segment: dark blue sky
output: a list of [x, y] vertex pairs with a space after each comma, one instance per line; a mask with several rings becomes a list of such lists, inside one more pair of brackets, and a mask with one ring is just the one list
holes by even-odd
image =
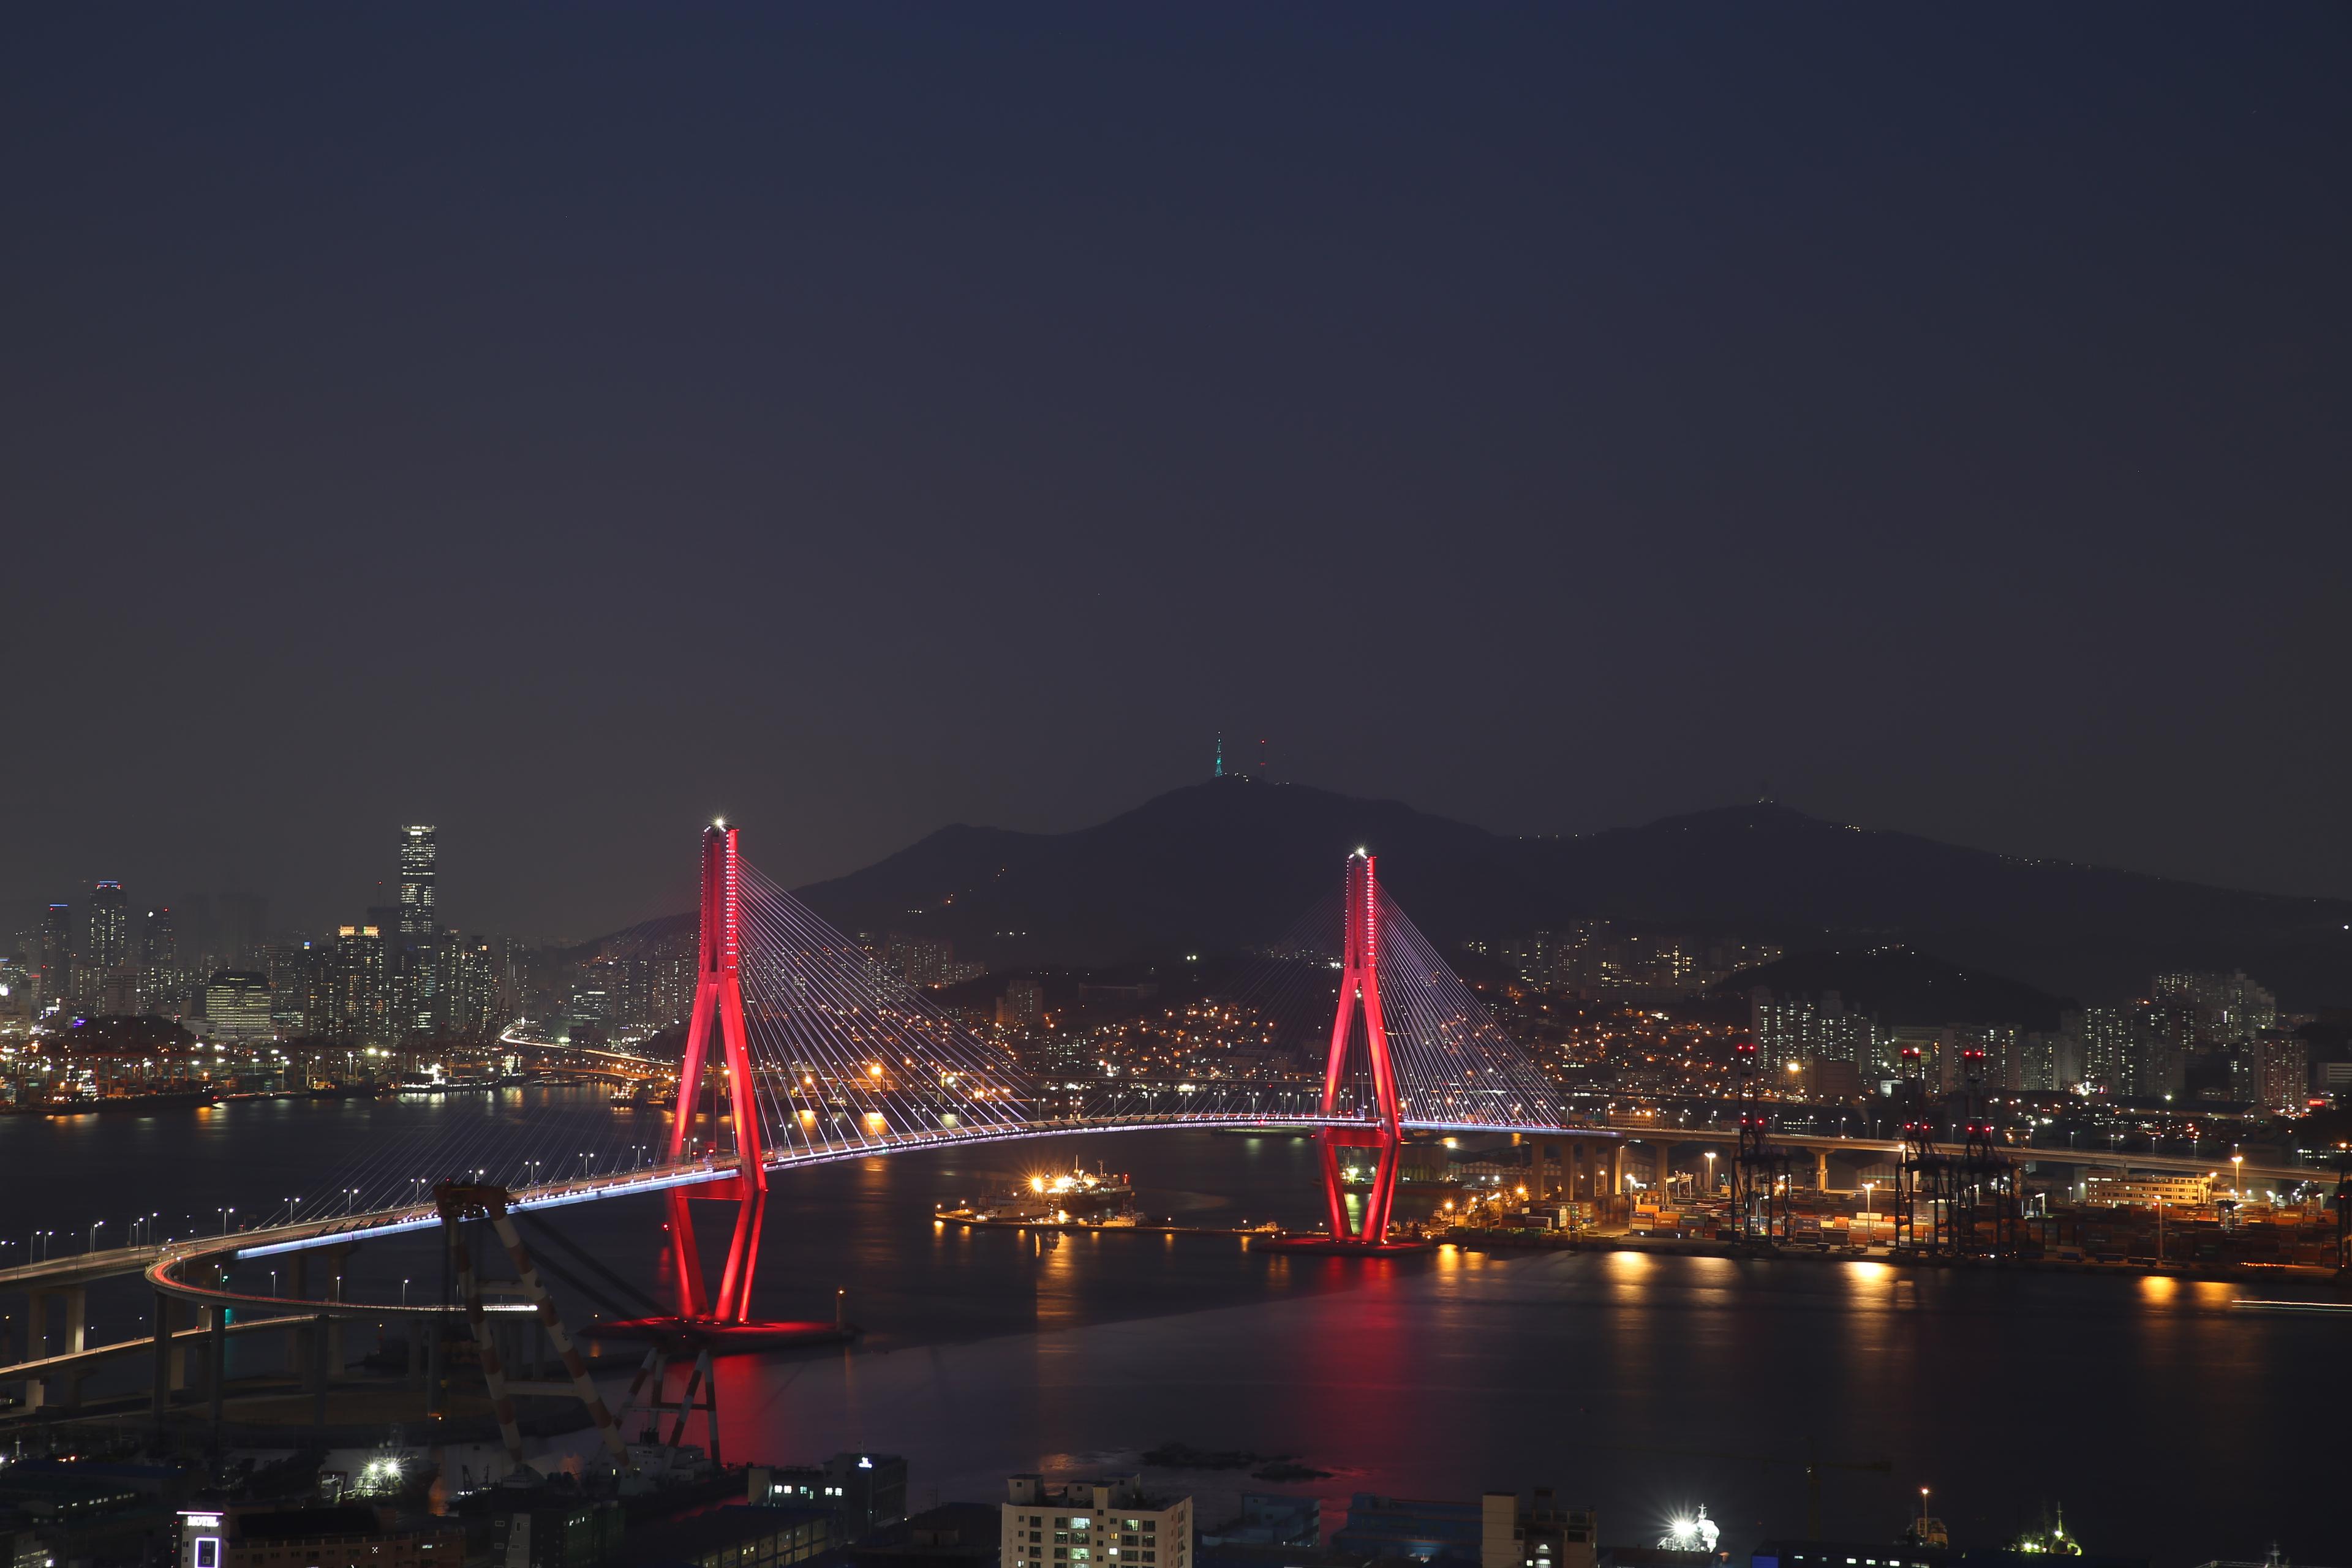
[[2340, 6], [1366, 7], [12, 8], [0, 25], [0, 466], [13, 736], [0, 900], [50, 898], [109, 874], [158, 897], [245, 881], [306, 920], [354, 910], [390, 868], [394, 823], [442, 825], [446, 910], [460, 925], [584, 932], [638, 915], [691, 878], [693, 825], [719, 808], [749, 823], [752, 858], [788, 881], [850, 868], [951, 819], [1060, 829], [1203, 772], [1213, 734], [1269, 740], [1277, 773], [1517, 830], [1572, 832], [1773, 792], [1836, 818], [2248, 886], [2352, 894], [2347, 589], [2352, 553], [2352, 13]]

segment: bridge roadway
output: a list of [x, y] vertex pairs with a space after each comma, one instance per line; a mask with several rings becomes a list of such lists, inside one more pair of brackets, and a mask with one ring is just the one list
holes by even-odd
[[[440, 1223], [433, 1205], [423, 1203], [149, 1246], [119, 1247], [0, 1269], [0, 1291], [73, 1296], [99, 1280], [143, 1273], [161, 1297], [245, 1315], [221, 1331], [249, 1332], [334, 1318], [376, 1320], [432, 1316], [455, 1310], [435, 1302], [415, 1305], [319, 1300], [229, 1289], [218, 1276], [236, 1262], [420, 1231]], [[1164, 1129], [1291, 1131], [1358, 1122], [1313, 1116], [1169, 1114], [1038, 1122], [945, 1132], [901, 1133], [835, 1146], [792, 1150], [768, 1159], [766, 1168], [777, 1172], [930, 1148], [960, 1147], [1088, 1133]], [[512, 1207], [529, 1213], [730, 1179], [736, 1168], [721, 1157], [707, 1156], [693, 1163], [547, 1183], [512, 1190]], [[1510, 1132], [1543, 1140], [1582, 1138], [1621, 1142], [1735, 1144], [1735, 1130], [1616, 1126], [1503, 1127], [1408, 1121], [1407, 1131], [1443, 1133]], [[0, 1368], [0, 1383], [86, 1372], [106, 1361], [152, 1352], [157, 1342], [148, 1337], [88, 1347], [70, 1331], [67, 1352]], [[2216, 1162], [2179, 1156], [2013, 1147], [2004, 1151], [2023, 1161], [2126, 1166], [2132, 1169], [2203, 1174], [2218, 1172]], [[1774, 1144], [1820, 1154], [1899, 1156], [1904, 1146], [1896, 1141], [1776, 1134]], [[2326, 1173], [2248, 1164], [2241, 1178], [2285, 1185], [2322, 1179]], [[201, 1338], [213, 1331], [202, 1327], [169, 1331], [170, 1341]], [[211, 1283], [191, 1277], [191, 1270], [209, 1260], [215, 1276]]]
[[[2282, 1188], [2333, 1179], [2333, 1171], [2247, 1163], [2233, 1176], [2231, 1159], [2005, 1144], [1998, 1152], [2021, 1163], [2117, 1167], [2141, 1172], [2231, 1177], [2242, 1183], [2263, 1183]], [[1770, 1141], [1775, 1148], [1801, 1149], [1817, 1154], [1877, 1153], [1899, 1159], [1906, 1146], [1899, 1141], [1773, 1132]], [[1655, 1131], [1614, 1123], [1608, 1129], [1630, 1142], [1738, 1144], [1738, 1130], [1663, 1128]], [[1947, 1141], [1937, 1147], [1957, 1152], [1958, 1144]]]
[[[424, 1203], [60, 1258], [0, 1270], [0, 1289], [70, 1298], [67, 1352], [0, 1368], [0, 1382], [84, 1373], [107, 1361], [155, 1352], [159, 1344], [202, 1337], [212, 1331], [199, 1327], [91, 1347], [79, 1342], [79, 1291], [99, 1279], [143, 1273], [161, 1299], [188, 1302], [231, 1332], [296, 1327], [329, 1318], [378, 1321], [437, 1315], [457, 1310], [436, 1302], [413, 1305], [313, 1299], [230, 1289], [220, 1278], [233, 1263], [430, 1229], [440, 1223], [436, 1209]], [[841, 1145], [788, 1150], [765, 1161], [767, 1170], [777, 1172], [930, 1148], [950, 1148], [1088, 1133], [1164, 1129], [1291, 1131], [1351, 1122], [1313, 1115], [1165, 1114], [1061, 1121], [939, 1132], [898, 1133]], [[691, 1163], [547, 1183], [511, 1190], [512, 1208], [531, 1212], [727, 1180], [737, 1171], [724, 1156], [707, 1156]], [[1407, 1131], [1439, 1132], [1512, 1131], [1547, 1138], [1620, 1139], [1613, 1130], [1589, 1126], [1509, 1128], [1408, 1122]], [[214, 1315], [212, 1309], [228, 1309], [234, 1323]]]

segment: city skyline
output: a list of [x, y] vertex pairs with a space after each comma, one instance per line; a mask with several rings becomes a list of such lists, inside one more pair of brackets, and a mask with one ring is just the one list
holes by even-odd
[[2343, 1508], [2296, 1463], [2352, 1391], [2352, 10], [2340, 0], [1935, 7], [1422, 4], [435, 6], [40, 5], [0, 12], [0, 584], [13, 740], [0, 795], [0, 1563], [82, 1568], [2222, 1568], [2339, 1562]]

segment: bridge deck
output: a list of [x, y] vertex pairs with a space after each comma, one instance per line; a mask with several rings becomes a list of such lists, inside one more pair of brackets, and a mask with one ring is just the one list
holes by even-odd
[[[103, 1279], [144, 1272], [158, 1289], [187, 1300], [308, 1316], [326, 1308], [341, 1316], [398, 1316], [438, 1311], [438, 1308], [319, 1302], [299, 1299], [226, 1291], [186, 1277], [185, 1267], [204, 1258], [249, 1259], [425, 1230], [439, 1224], [437, 1212], [427, 1202], [154, 1246], [116, 1248], [0, 1269], [0, 1289], [66, 1290]], [[1171, 1113], [887, 1134], [836, 1145], [789, 1149], [771, 1155], [765, 1168], [776, 1172], [933, 1148], [955, 1148], [1055, 1137], [1155, 1129], [1295, 1131], [1343, 1123], [1314, 1115], [1189, 1115]], [[551, 1182], [514, 1190], [513, 1207], [527, 1212], [649, 1194], [732, 1178], [737, 1171], [725, 1160], [708, 1156], [695, 1163]], [[1409, 1131], [1443, 1133], [1510, 1132], [1546, 1139], [1580, 1138], [1627, 1142], [1731, 1144], [1738, 1135], [1725, 1130], [1612, 1125], [1496, 1127], [1475, 1124], [1408, 1121]], [[2120, 1165], [2138, 1170], [2204, 1174], [2224, 1172], [2231, 1163], [2169, 1155], [2016, 1147], [2003, 1151], [2021, 1162]], [[1897, 1141], [1776, 1133], [1775, 1145], [1809, 1152], [1897, 1157], [1905, 1147]], [[2285, 1185], [2324, 1179], [2323, 1172], [2248, 1164], [2240, 1179]], [[110, 1353], [129, 1353], [121, 1346], [101, 1348]]]

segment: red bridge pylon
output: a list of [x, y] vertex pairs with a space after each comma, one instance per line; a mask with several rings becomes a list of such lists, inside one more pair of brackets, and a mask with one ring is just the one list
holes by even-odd
[[[1417, 1249], [1419, 1243], [1399, 1249], [1387, 1241], [1402, 1141], [1398, 1081], [1382, 1014], [1380, 989], [1381, 921], [1379, 890], [1373, 857], [1360, 851], [1347, 859], [1343, 917], [1342, 973], [1321, 1105], [1326, 1118], [1339, 1115], [1355, 1021], [1360, 1016], [1370, 1079], [1371, 1103], [1363, 1125], [1327, 1126], [1320, 1133], [1321, 1164], [1329, 1221], [1327, 1237], [1295, 1238], [1292, 1247], [1348, 1252]], [[1341, 1150], [1372, 1151], [1372, 1174], [1357, 1223], [1349, 1223]]]
[[[670, 1224], [681, 1318], [727, 1325], [747, 1321], [767, 1193], [753, 1076], [740, 986], [740, 830], [719, 822], [703, 832], [699, 934], [696, 986], [668, 1152], [673, 1165], [686, 1159], [715, 1030], [722, 1046], [726, 1091], [720, 1111], [731, 1112], [736, 1174], [729, 1179], [669, 1190]], [[693, 1200], [731, 1201], [737, 1205], [735, 1226], [715, 1295], [709, 1289], [690, 1215]], [[719, 1117], [713, 1117], [713, 1153], [719, 1141]]]
[[[734, 1173], [717, 1180], [668, 1189], [668, 1230], [679, 1316], [600, 1323], [586, 1331], [592, 1338], [651, 1340], [656, 1347], [647, 1359], [658, 1401], [661, 1374], [672, 1358], [856, 1337], [856, 1330], [838, 1321], [752, 1321], [750, 1315], [768, 1191], [755, 1075], [740, 981], [742, 940], [739, 829], [719, 822], [703, 830], [697, 980], [667, 1152], [669, 1164], [681, 1164], [704, 1152], [693, 1132], [715, 1035], [726, 1088], [713, 1120], [709, 1153]], [[692, 1219], [696, 1201], [730, 1202], [736, 1205], [733, 1228], [715, 1291], [709, 1283]], [[723, 1148], [722, 1128], [731, 1121], [732, 1149]]]

